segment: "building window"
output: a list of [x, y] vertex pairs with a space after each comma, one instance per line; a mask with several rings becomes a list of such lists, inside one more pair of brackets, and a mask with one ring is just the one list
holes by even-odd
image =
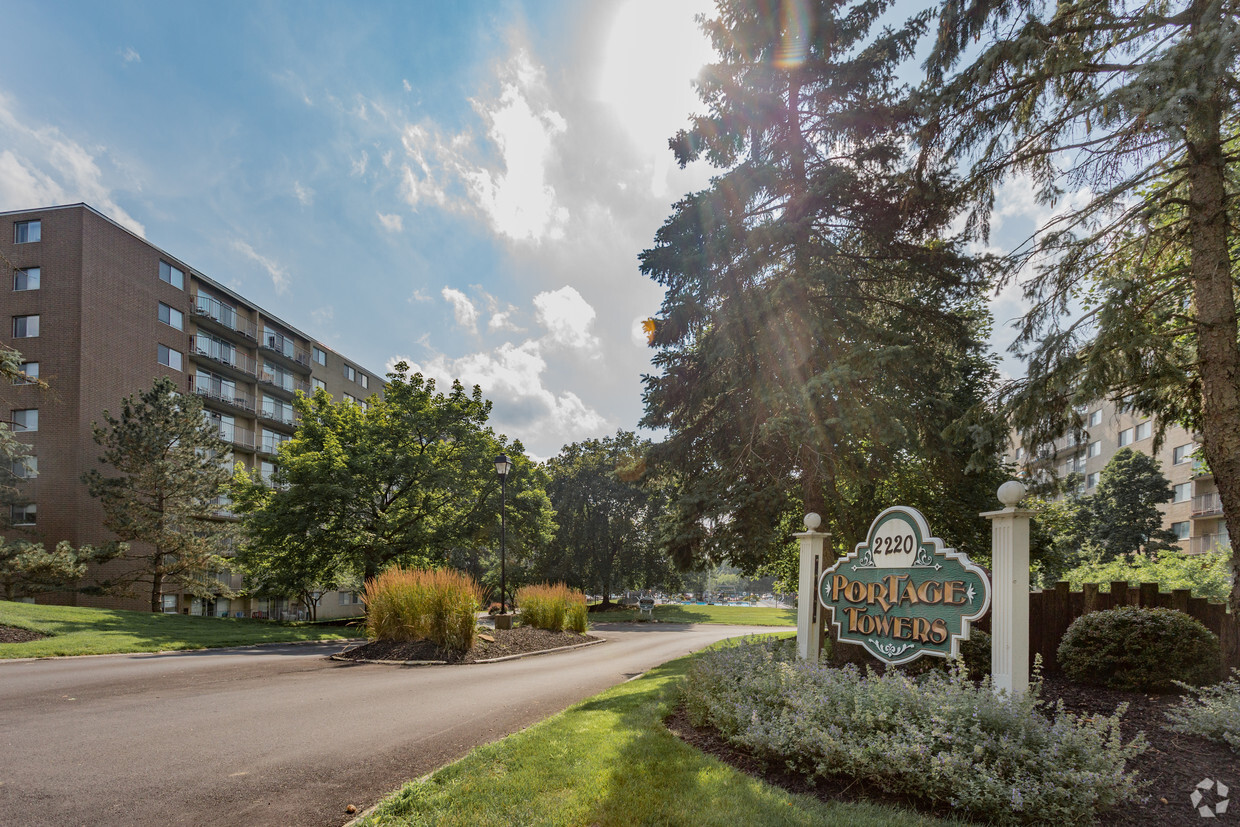
[[1192, 483], [1188, 482], [1174, 485], [1174, 492], [1173, 503], [1187, 502], [1191, 499], [1192, 491]]
[[40, 286], [41, 272], [41, 268], [37, 267], [32, 267], [15, 270], [13, 288], [14, 291], [25, 291], [38, 290]]
[[295, 388], [294, 378], [292, 374], [287, 372], [270, 362], [265, 360], [263, 364], [264, 375], [264, 379], [279, 387], [287, 391], [293, 391]]
[[358, 400], [351, 395], [347, 393], [342, 393], [343, 401], [349, 403], [356, 404]]
[[311, 378], [312, 386], [313, 390], [317, 390], [321, 389], [326, 391], [326, 384], [323, 380], [316, 378]]
[[158, 305], [158, 317], [160, 321], [178, 330], [183, 330], [183, 316], [182, 312], [161, 302]]
[[1092, 488], [1096, 487], [1099, 481], [1099, 472], [1094, 472], [1086, 475], [1086, 488]]
[[1089, 415], [1088, 423], [1091, 427], [1100, 425], [1102, 420], [1102, 412], [1100, 408], [1099, 410], [1092, 411]]
[[321, 365], [326, 365], [326, 352], [316, 346], [312, 348], [312, 355], [313, 361]]
[[13, 338], [33, 338], [39, 336], [40, 319], [39, 315], [13, 316]]
[[158, 348], [158, 362], [163, 365], [167, 366], [176, 370], [182, 370], [183, 356], [181, 352], [159, 343]]
[[269, 418], [288, 424], [293, 424], [294, 420], [294, 410], [291, 404], [278, 400], [268, 396], [264, 396], [262, 400], [262, 413]]
[[20, 366], [23, 375], [15, 377], [12, 384], [34, 384], [39, 379], [39, 362], [35, 361], [33, 362], [23, 362]]
[[26, 243], [37, 242], [41, 240], [41, 220], [34, 220], [32, 221], [16, 222], [14, 239], [15, 243]]
[[276, 471], [276, 463], [262, 459], [259, 464], [260, 474], [262, 481], [269, 486], [273, 484], [272, 480]]
[[1181, 521], [1179, 522], [1173, 522], [1170, 526], [1170, 530], [1175, 536], [1177, 540], [1183, 540], [1188, 538], [1190, 534], [1190, 521]]
[[356, 370], [351, 366], [346, 363], [343, 367], [343, 373], [346, 379], [350, 381], [356, 381]]
[[357, 378], [358, 383], [364, 388], [368, 388], [368, 376], [364, 374], [358, 373]]
[[15, 505], [11, 506], [11, 521], [13, 525], [34, 525], [37, 521], [37, 506], [33, 503], [27, 503], [29, 504]]
[[1182, 464], [1191, 461], [1192, 455], [1196, 448], [1196, 446], [1193, 442], [1188, 444], [1179, 446], [1173, 449], [1173, 464]]
[[1119, 431], [1119, 446], [1122, 447], [1129, 445], [1133, 442], [1133, 437], [1134, 429], [1130, 428]]
[[161, 260], [159, 264], [159, 279], [178, 289], [184, 289], [184, 274], [182, 270], [166, 262]]
[[20, 479], [32, 479], [38, 476], [38, 458], [33, 456], [29, 456], [12, 460], [10, 467], [12, 475]]
[[1101, 445], [1100, 441], [1090, 442], [1087, 448], [1087, 457], [1096, 457], [1100, 455], [1101, 451]]
[[271, 431], [265, 428], [261, 432], [262, 444], [261, 448], [265, 453], [274, 454], [278, 453], [279, 446], [292, 438], [287, 435]]
[[339, 605], [343, 606], [354, 605], [361, 602], [357, 592], [339, 592]]
[[1023, 447], [1017, 447], [1015, 454], [1015, 457], [1018, 461], [1022, 459], [1025, 453]]
[[1135, 440], [1138, 441], [1149, 438], [1151, 434], [1151, 423], [1148, 421], [1138, 424], [1135, 428]]
[[12, 423], [13, 431], [18, 432], [38, 431], [38, 409], [21, 409], [12, 411]]

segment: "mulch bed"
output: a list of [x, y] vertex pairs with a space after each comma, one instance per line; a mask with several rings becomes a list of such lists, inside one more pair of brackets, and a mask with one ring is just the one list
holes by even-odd
[[[518, 627], [510, 630], [489, 630], [479, 635], [474, 646], [467, 651], [444, 650], [427, 640], [407, 642], [377, 640], [345, 651], [336, 657], [353, 660], [426, 661], [446, 661], [450, 663], [471, 663], [514, 655], [524, 654], [600, 640], [594, 636], [567, 631], [555, 632], [527, 627]], [[483, 635], [494, 639], [488, 641]]]
[[[1178, 695], [1148, 695], [1077, 685], [1056, 674], [1045, 676], [1042, 699], [1051, 703], [1061, 699], [1069, 712], [1111, 716], [1120, 702], [1129, 706], [1120, 723], [1127, 741], [1143, 730], [1150, 747], [1130, 765], [1145, 783], [1144, 800], [1102, 815], [1095, 824], [1110, 827], [1147, 827], [1151, 825], [1178, 827], [1204, 823], [1189, 799], [1197, 783], [1205, 779], [1219, 780], [1240, 795], [1240, 758], [1226, 747], [1198, 737], [1175, 733], [1163, 728], [1165, 712], [1180, 701]], [[808, 778], [778, 766], [771, 766], [723, 740], [714, 728], [694, 728], [681, 707], [665, 721], [669, 730], [687, 743], [752, 776], [795, 793], [811, 795], [825, 801], [870, 801], [898, 806], [937, 816], [956, 815], [947, 808], [905, 796], [891, 795], [849, 778]], [[1226, 823], [1237, 818], [1233, 812], [1210, 823]]]
[[38, 640], [47, 637], [45, 634], [29, 630], [8, 626], [0, 625], [0, 643], [20, 643]]

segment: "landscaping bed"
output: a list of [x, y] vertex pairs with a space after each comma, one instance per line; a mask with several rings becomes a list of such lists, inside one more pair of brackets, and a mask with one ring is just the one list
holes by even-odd
[[[1125, 703], [1129, 706], [1121, 720], [1124, 737], [1129, 740], [1142, 730], [1150, 748], [1129, 763], [1144, 784], [1140, 800], [1103, 813], [1095, 823], [1117, 827], [1136, 827], [1140, 825], [1200, 825], [1201, 817], [1188, 799], [1200, 780], [1219, 779], [1229, 786], [1240, 785], [1240, 758], [1223, 745], [1195, 736], [1167, 731], [1166, 712], [1180, 701], [1180, 695], [1151, 695], [1078, 685], [1057, 674], [1045, 677], [1041, 699], [1051, 705], [1061, 701], [1068, 712], [1105, 717], [1113, 714], [1118, 704]], [[815, 796], [824, 801], [865, 801], [902, 806], [937, 816], [958, 815], [947, 808], [909, 797], [888, 794], [851, 779], [838, 777], [813, 779], [761, 760], [724, 740], [713, 727], [695, 728], [682, 705], [665, 722], [669, 730], [687, 743], [748, 774], [792, 792]]]
[[25, 629], [10, 626], [0, 625], [0, 643], [23, 643], [38, 640], [48, 636], [41, 633]]
[[394, 661], [443, 661], [449, 663], [471, 663], [565, 647], [601, 640], [595, 636], [568, 631], [555, 632], [529, 627], [520, 627], [507, 630], [488, 630], [479, 634], [473, 647], [465, 651], [442, 649], [429, 640], [407, 641], [377, 640], [349, 649], [335, 657], [341, 659], [362, 661], [371, 660]]

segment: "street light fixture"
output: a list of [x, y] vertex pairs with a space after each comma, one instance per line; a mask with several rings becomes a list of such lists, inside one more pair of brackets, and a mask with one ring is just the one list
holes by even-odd
[[506, 541], [506, 479], [513, 466], [506, 454], [501, 454], [494, 459], [495, 467], [501, 483], [501, 614], [506, 614], [506, 551], [505, 547]]

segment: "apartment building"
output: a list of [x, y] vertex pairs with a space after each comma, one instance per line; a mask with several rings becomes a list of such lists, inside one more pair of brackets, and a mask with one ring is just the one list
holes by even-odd
[[[32, 457], [9, 470], [21, 479], [22, 501], [12, 508], [13, 532], [51, 546], [64, 539], [77, 546], [112, 539], [102, 525], [102, 510], [80, 481], [83, 471], [99, 465], [91, 428], [105, 410], [118, 411], [124, 398], [146, 388], [159, 376], [168, 376], [187, 392], [202, 397], [206, 415], [232, 447], [229, 466], [238, 461], [268, 477], [275, 471], [279, 444], [292, 437], [297, 421], [291, 404], [296, 394], [323, 388], [337, 400], [365, 405], [369, 396], [382, 393], [382, 375], [363, 367], [84, 204], [0, 213], [0, 252], [7, 277], [0, 290], [3, 301], [3, 343], [22, 352], [27, 375], [40, 377], [51, 389], [44, 391], [32, 384], [15, 384], [2, 395], [15, 432], [32, 446]], [[201, 614], [283, 617], [296, 609], [283, 600], [261, 596], [201, 601], [185, 594], [164, 594], [164, 611]], [[361, 610], [355, 594], [329, 594], [320, 603], [320, 616], [355, 615]], [[79, 605], [139, 609], [149, 608], [149, 598], [65, 596]], [[242, 586], [238, 575], [220, 575], [233, 589]], [[228, 517], [228, 502], [220, 499], [220, 514]]]
[[1052, 467], [1060, 479], [1074, 473], [1080, 475], [1078, 493], [1087, 495], [1094, 493], [1102, 470], [1120, 448], [1127, 447], [1154, 457], [1173, 487], [1173, 502], [1161, 505], [1164, 527], [1173, 532], [1185, 552], [1201, 553], [1218, 548], [1231, 548], [1217, 487], [1207, 467], [1192, 456], [1199, 446], [1191, 433], [1178, 426], [1169, 427], [1159, 451], [1153, 449], [1154, 420], [1124, 404], [1101, 400], [1080, 412], [1086, 421], [1082, 438], [1068, 437], [1057, 441], [1052, 448], [1034, 458], [1018, 445], [1006, 459], [1029, 473], [1037, 473], [1038, 468]]

